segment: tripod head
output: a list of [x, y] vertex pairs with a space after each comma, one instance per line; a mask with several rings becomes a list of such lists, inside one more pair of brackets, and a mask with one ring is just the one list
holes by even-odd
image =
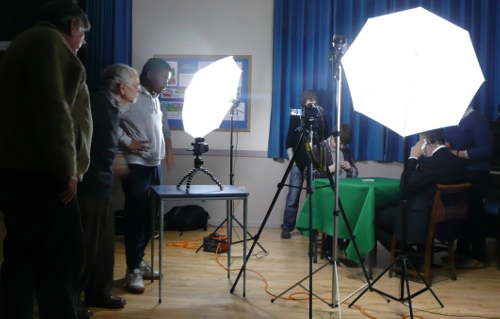
[[348, 45], [347, 39], [345, 36], [341, 35], [334, 35], [332, 41], [332, 48], [330, 52], [330, 59], [332, 62], [334, 77], [338, 81], [340, 76], [339, 72], [339, 68], [341, 60], [344, 54], [346, 53]]
[[305, 125], [315, 124], [318, 120], [318, 118], [322, 117], [322, 112], [320, 107], [312, 103], [310, 103], [304, 106], [303, 105], [302, 114], [302, 124]]
[[203, 138], [198, 138], [200, 137], [196, 138], [195, 137], [195, 142], [190, 144], [194, 147], [190, 149], [187, 149], [187, 151], [192, 151], [194, 156], [199, 156], [206, 152], [208, 152], [209, 148], [208, 144], [203, 142], [206, 140]]
[[190, 149], [187, 149], [187, 151], [192, 151], [194, 156], [195, 156], [194, 163], [195, 168], [201, 168], [204, 162], [202, 161], [200, 157], [201, 155], [209, 150], [209, 147], [207, 143], [204, 143], [205, 139], [203, 138], [195, 138], [195, 142], [190, 144], [194, 147]]

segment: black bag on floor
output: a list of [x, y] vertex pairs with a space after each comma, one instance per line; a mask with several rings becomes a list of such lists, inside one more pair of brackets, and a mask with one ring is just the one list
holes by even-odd
[[164, 230], [177, 230], [181, 232], [193, 230], [202, 229], [207, 230], [208, 219], [210, 218], [209, 214], [201, 206], [195, 205], [188, 205], [184, 206], [180, 206], [174, 207], [164, 215]]

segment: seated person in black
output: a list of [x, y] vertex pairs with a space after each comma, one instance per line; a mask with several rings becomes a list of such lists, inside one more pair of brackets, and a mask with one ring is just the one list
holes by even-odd
[[[391, 250], [393, 232], [400, 242], [405, 238], [406, 242], [423, 243], [425, 239], [437, 184], [456, 184], [465, 182], [466, 169], [464, 160], [453, 155], [445, 145], [445, 137], [443, 128], [420, 133], [420, 139], [411, 149], [409, 158], [401, 176], [400, 189], [406, 196], [407, 201], [405, 234], [403, 238], [402, 206], [387, 207], [375, 213], [376, 238], [386, 249]], [[406, 185], [404, 176], [408, 172]], [[417, 161], [424, 154], [423, 160]], [[415, 260], [409, 262], [414, 264]]]

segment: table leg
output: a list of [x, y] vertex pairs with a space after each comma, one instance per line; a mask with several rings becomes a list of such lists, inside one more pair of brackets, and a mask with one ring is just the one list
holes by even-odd
[[232, 202], [233, 201], [230, 200], [226, 201], [227, 221], [227, 234], [228, 244], [227, 259], [228, 263], [227, 270], [228, 271], [227, 278], [230, 278], [230, 266], [231, 256], [232, 236], [232, 221], [231, 208]]
[[247, 220], [248, 216], [247, 212], [248, 206], [247, 197], [244, 198], [243, 217], [244, 232], [243, 239], [243, 265], [244, 269], [243, 274], [243, 295], [245, 298], [246, 294], [246, 270], [247, 260], [246, 256], [247, 246]]
[[159, 280], [158, 278], [159, 284], [159, 303], [163, 302], [162, 301], [161, 297], [162, 289], [162, 262], [163, 250], [164, 230], [164, 208], [163, 201], [160, 201], [160, 223], [159, 227], [160, 231], [159, 242]]
[[[157, 206], [157, 202], [158, 198], [154, 193], [151, 197], [152, 201], [151, 224], [151, 230], [152, 228], [150, 241], [151, 243], [151, 265], [152, 271], [154, 274], [154, 233], [156, 217]], [[153, 277], [151, 277], [151, 282], [154, 282]]]

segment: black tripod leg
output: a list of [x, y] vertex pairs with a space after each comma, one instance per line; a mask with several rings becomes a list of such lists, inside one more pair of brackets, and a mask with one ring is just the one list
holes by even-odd
[[179, 188], [187, 178], [191, 176], [191, 174], [194, 174], [194, 170], [196, 170], [194, 168], [189, 171], [189, 172], [185, 174], [181, 180], [177, 185], [177, 188]]
[[[416, 272], [420, 279], [424, 283], [425, 287], [419, 291], [409, 296], [407, 299], [411, 299], [415, 297], [428, 290], [429, 290], [441, 307], [445, 307], [444, 306], [440, 300], [434, 292], [423, 276], [420, 274], [419, 270], [414, 267], [408, 259], [407, 261], [407, 265], [408, 265]], [[409, 267], [405, 268], [408, 269], [408, 268]]]
[[[224, 223], [226, 223], [227, 219], [226, 217], [223, 222], [211, 233], [214, 234], [221, 228]], [[199, 252], [199, 251], [204, 245], [204, 243], [202, 243], [198, 248], [195, 253]]]
[[218, 179], [214, 177], [214, 175], [209, 171], [205, 169], [200, 167], [199, 170], [206, 174], [207, 175], [211, 178], [213, 182], [217, 184], [222, 191], [223, 187], [222, 185], [218, 180]]
[[[284, 186], [293, 164], [295, 160], [296, 152], [295, 152], [291, 159], [286, 171], [281, 181], [277, 186], [278, 188], [274, 196], [270, 206], [255, 236], [254, 235], [254, 240], [250, 249], [246, 257], [245, 256], [247, 264], [248, 261], [253, 252], [253, 251], [268, 220], [278, 198], [280, 193]], [[229, 293], [233, 293], [238, 283], [242, 273], [245, 270], [242, 268], [239, 272], [233, 285]], [[302, 135], [301, 138], [302, 140]]]
[[360, 299], [367, 291], [375, 291], [382, 295], [383, 295], [393, 300], [397, 300], [399, 299], [395, 297], [384, 292], [378, 290], [372, 287], [391, 269], [391, 268], [399, 259], [400, 261], [400, 257], [398, 257], [385, 269], [379, 274], [373, 282], [369, 283], [365, 290], [361, 292], [361, 294], [356, 297], [349, 305], [349, 308], [356, 303], [356, 301]]
[[[341, 214], [345, 225], [348, 231], [351, 242], [355, 250], [357, 256], [360, 261], [361, 266], [365, 279], [365, 284], [370, 284], [370, 279], [365, 267], [357, 245], [356, 240], [349, 222], [346, 216], [345, 211], [342, 205], [340, 198], [338, 200], [338, 210], [334, 210], [333, 214], [334, 216], [334, 220], [337, 220], [339, 213]], [[327, 175], [333, 192], [335, 192], [335, 183], [331, 175]], [[335, 302], [336, 301], [332, 300], [332, 307], [336, 306]], [[337, 260], [337, 256], [332, 256], [336, 262]], [[359, 277], [358, 278], [363, 281], [363, 279]], [[334, 234], [335, 237], [338, 234]], [[349, 299], [352, 295], [348, 297]], [[336, 252], [336, 249], [333, 250]]]
[[[241, 228], [244, 228], [243, 224], [237, 219], [233, 215], [233, 218]], [[249, 240], [255, 240], [253, 235], [251, 235], [251, 233], [247, 231], [247, 234], [249, 238]], [[257, 244], [266, 254], [268, 253], [265, 249], [261, 244], [257, 242]], [[243, 241], [238, 241], [231, 244], [236, 244], [241, 242]], [[226, 219], [227, 221], [227, 218]]]

